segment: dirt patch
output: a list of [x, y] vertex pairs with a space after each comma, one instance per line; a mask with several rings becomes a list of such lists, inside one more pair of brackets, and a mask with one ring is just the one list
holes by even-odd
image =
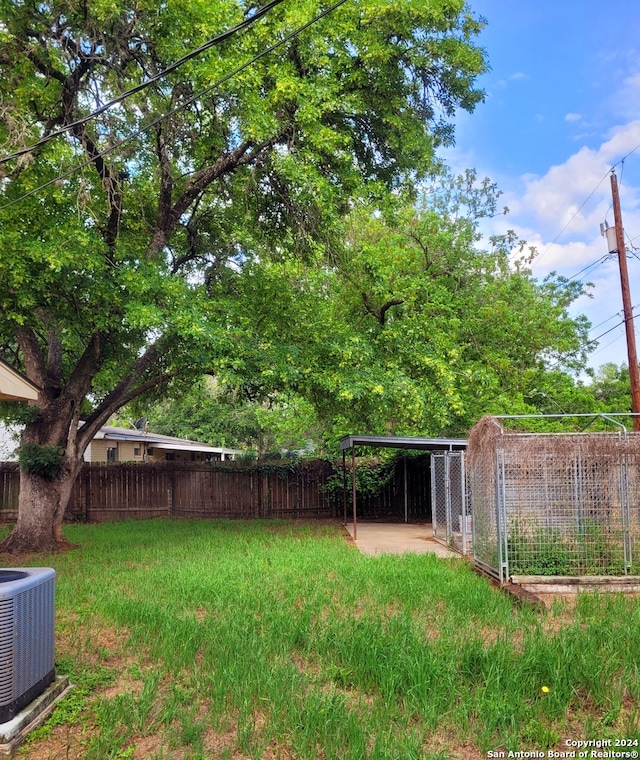
[[[61, 675], [67, 675], [60, 667], [60, 661], [73, 660], [81, 664], [84, 669], [103, 673], [104, 683], [97, 686], [87, 699], [87, 707], [71, 721], [59, 726], [50, 726], [45, 736], [27, 741], [18, 751], [18, 757], [30, 760], [82, 760], [86, 755], [86, 744], [96, 735], [98, 730], [91, 720], [91, 707], [97, 699], [110, 699], [119, 694], [129, 691], [139, 693], [142, 688], [142, 681], [133, 676], [130, 666], [138, 665], [139, 659], [128, 652], [126, 646], [129, 635], [128, 630], [107, 625], [93, 617], [84, 617], [78, 613], [60, 610], [57, 614], [56, 647], [56, 668]], [[70, 692], [68, 699], [76, 701], [79, 697], [77, 688]], [[59, 707], [60, 712], [65, 709], [63, 700]], [[51, 720], [57, 719], [55, 710]], [[113, 673], [113, 681], [108, 675]]]
[[[49, 725], [43, 735], [36, 734], [19, 748], [17, 756], [20, 760], [83, 760], [87, 755], [89, 746], [100, 736], [100, 726], [96, 723], [94, 709], [99, 701], [108, 701], [127, 694], [139, 699], [145, 685], [144, 673], [154, 665], [145, 658], [132, 654], [127, 645], [130, 633], [125, 629], [107, 625], [93, 616], [88, 618], [77, 612], [69, 613], [61, 611], [58, 617], [57, 646], [57, 661], [67, 657], [81, 663], [84, 670], [104, 671], [105, 683], [97, 686], [87, 695], [84, 707], [63, 725]], [[147, 760], [154, 757], [178, 760], [193, 756], [194, 747], [181, 744], [181, 727], [176, 720], [169, 726], [156, 724], [154, 716], [170, 690], [173, 680], [167, 677], [159, 684], [154, 706], [139, 736], [128, 736], [125, 752], [134, 760]], [[205, 723], [201, 747], [205, 757], [226, 757], [230, 760], [251, 760], [249, 756], [237, 750], [238, 730], [234, 720], [230, 720], [225, 726], [206, 727], [209, 704], [206, 700], [200, 702], [193, 724]], [[293, 760], [293, 754], [286, 748], [274, 742], [265, 747], [262, 757], [266, 760]], [[255, 722], [255, 731], [259, 737], [265, 719], [257, 716]], [[200, 619], [207, 615], [205, 610], [195, 610], [196, 617]], [[65, 706], [61, 703], [59, 716]]]
[[481, 752], [479, 748], [474, 745], [466, 744], [455, 744], [449, 743], [440, 747], [436, 751], [444, 752], [448, 760], [486, 760], [487, 754]]
[[[133, 756], [134, 760], [147, 760], [151, 757], [161, 755], [165, 750], [162, 739], [159, 735], [154, 735], [141, 738], [135, 745]], [[173, 760], [183, 760], [184, 752], [174, 753], [171, 756]]]
[[29, 760], [74, 760], [82, 760], [85, 755], [87, 739], [93, 734], [87, 734], [70, 725], [55, 727], [46, 738], [25, 744], [18, 750], [17, 757]]
[[234, 728], [224, 732], [210, 731], [206, 732], [204, 738], [204, 749], [207, 757], [215, 758], [225, 756], [225, 753], [232, 760], [249, 760], [250, 757], [238, 751], [231, 751], [237, 741], [237, 734]]
[[56, 613], [56, 659], [70, 658], [96, 668], [101, 667], [120, 672], [126, 667], [139, 662], [139, 658], [132, 655], [127, 651], [127, 643], [130, 635], [128, 629], [108, 625], [92, 616], [84, 617], [77, 613], [60, 610]]
[[578, 595], [574, 593], [537, 593], [536, 595], [538, 598], [544, 605], [546, 609], [553, 609], [553, 608], [561, 605], [563, 609], [565, 609], [567, 613], [573, 613], [578, 597]]

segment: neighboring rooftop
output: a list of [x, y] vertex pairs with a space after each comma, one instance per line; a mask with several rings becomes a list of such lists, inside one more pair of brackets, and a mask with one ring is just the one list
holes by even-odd
[[125, 461], [169, 459], [182, 460], [192, 460], [215, 459], [220, 460], [233, 459], [242, 453], [241, 450], [224, 447], [217, 447], [201, 442], [139, 430], [112, 426], [104, 426], [96, 433], [85, 458], [89, 461]]

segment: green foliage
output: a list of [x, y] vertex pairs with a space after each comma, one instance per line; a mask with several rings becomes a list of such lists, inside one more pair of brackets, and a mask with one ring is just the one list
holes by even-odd
[[[325, 438], [331, 440], [358, 429], [371, 433], [415, 435], [462, 434], [483, 414], [547, 411], [591, 411], [595, 405], [591, 393], [568, 373], [584, 366], [588, 323], [569, 314], [569, 307], [582, 292], [582, 285], [553, 278], [537, 283], [524, 261], [510, 263], [512, 240], [494, 241], [494, 251], [477, 250], [477, 218], [495, 210], [498, 194], [491, 183], [477, 183], [474, 173], [467, 173], [462, 181], [441, 177], [425, 195], [418, 210], [390, 197], [382, 207], [356, 205], [344, 226], [345, 245], [335, 250], [330, 262], [255, 261], [238, 279], [230, 307], [237, 349], [233, 359], [221, 367], [221, 377], [250, 397], [301, 397], [314, 407]], [[460, 211], [461, 206], [478, 216], [471, 219]]]
[[[60, 430], [70, 431], [66, 448], [81, 457], [94, 431], [123, 406], [143, 396], [148, 406], [169, 393], [180, 396], [205, 372], [216, 376], [230, 368], [241, 385], [252, 386], [254, 366], [266, 357], [271, 373], [257, 379], [271, 402], [275, 384], [291, 386], [298, 369], [284, 364], [287, 352], [273, 352], [236, 300], [253, 265], [296, 258], [319, 261], [341, 243], [341, 218], [356, 200], [381, 198], [387, 192], [405, 190], [434, 168], [436, 146], [452, 142], [451, 118], [459, 107], [470, 110], [484, 97], [474, 81], [486, 68], [484, 53], [474, 42], [483, 25], [459, 0], [442, 4], [353, 0], [295, 35], [290, 34], [326, 9], [318, 0], [279, 4], [250, 28], [203, 52], [147, 87], [149, 77], [252, 14], [256, 4], [227, 0], [158, 3], [111, 0], [82, 6], [70, 0], [32, 4], [0, 0], [0, 145], [5, 154], [29, 146], [60, 128], [66, 133], [0, 165], [0, 185], [0, 283], [0, 345], [11, 346], [16, 362], [41, 386], [38, 441], [57, 444]], [[259, 437], [264, 426], [257, 409], [246, 410], [247, 437]], [[136, 92], [94, 118], [86, 118], [110, 100], [131, 89]], [[298, 403], [282, 397], [275, 406], [280, 412]], [[288, 41], [267, 55], [257, 55], [284, 38]], [[213, 432], [226, 438], [226, 422]], [[77, 427], [81, 409], [86, 425]]]
[[597, 403], [598, 411], [619, 412], [626, 412], [631, 410], [631, 399], [629, 370], [625, 363], [619, 366], [613, 363], [607, 363], [599, 368], [594, 375], [591, 384], [590, 389]]
[[316, 416], [310, 404], [298, 396], [291, 394], [273, 394], [263, 399], [252, 400], [239, 389], [234, 389], [218, 380], [206, 377], [175, 399], [167, 399], [153, 406], [150, 412], [150, 423], [156, 432], [207, 442], [212, 445], [247, 449], [263, 456], [269, 452], [284, 450], [295, 451], [304, 449], [308, 442], [316, 438]]
[[71, 726], [80, 723], [86, 710], [90, 703], [93, 692], [100, 687], [111, 684], [117, 675], [102, 665], [90, 664], [83, 659], [66, 655], [56, 659], [57, 673], [68, 677], [73, 689], [58, 703], [55, 710], [42, 726], [29, 733], [26, 742], [31, 743], [41, 739], [47, 739], [55, 728], [62, 725]]
[[39, 413], [39, 408], [26, 402], [6, 401], [0, 401], [0, 419], [11, 424], [26, 424], [35, 421]]
[[24, 472], [46, 480], [53, 480], [60, 474], [64, 460], [64, 452], [60, 447], [51, 445], [39, 445], [31, 443], [23, 443], [18, 450], [19, 463], [20, 469]]
[[[382, 460], [378, 458], [359, 458], [356, 469], [356, 493], [358, 497], [369, 497], [379, 495], [393, 478], [397, 460], [397, 457], [389, 457]], [[333, 501], [342, 502], [345, 491], [345, 481], [343, 472], [337, 472], [327, 479], [323, 489]], [[348, 470], [346, 481], [346, 488], [347, 494], [352, 494], [352, 470]]]
[[565, 542], [563, 534], [557, 529], [537, 528], [531, 532], [517, 524], [513, 524], [509, 529], [507, 549], [509, 564], [509, 572], [515, 575], [570, 575], [575, 573], [575, 567], [574, 556], [570, 546]]

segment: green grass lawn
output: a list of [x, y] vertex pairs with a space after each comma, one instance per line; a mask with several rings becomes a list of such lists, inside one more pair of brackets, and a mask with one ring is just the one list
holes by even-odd
[[26, 758], [142, 758], [310, 758], [486, 758], [489, 751], [568, 750], [565, 740], [639, 739], [640, 731], [640, 601], [617, 595], [580, 595], [575, 605], [557, 600], [543, 612], [517, 607], [509, 596], [494, 589], [462, 560], [443, 560], [430, 555], [364, 557], [346, 542], [340, 526], [273, 522], [188, 521], [157, 520], [89, 526], [69, 525], [65, 533], [80, 548], [59, 556], [31, 558], [30, 564], [54, 566], [57, 572], [57, 668], [78, 686], [20, 752]]

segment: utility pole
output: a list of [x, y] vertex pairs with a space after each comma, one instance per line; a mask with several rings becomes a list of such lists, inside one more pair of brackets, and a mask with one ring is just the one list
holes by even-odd
[[[625, 326], [631, 391], [632, 412], [636, 415], [640, 415], [640, 377], [636, 347], [633, 314], [629, 284], [626, 251], [624, 241], [624, 233], [621, 214], [617, 178], [615, 173], [612, 169], [611, 178], [611, 183], [615, 228], [616, 246], [618, 255]], [[633, 416], [633, 430], [640, 433], [640, 416]]]

